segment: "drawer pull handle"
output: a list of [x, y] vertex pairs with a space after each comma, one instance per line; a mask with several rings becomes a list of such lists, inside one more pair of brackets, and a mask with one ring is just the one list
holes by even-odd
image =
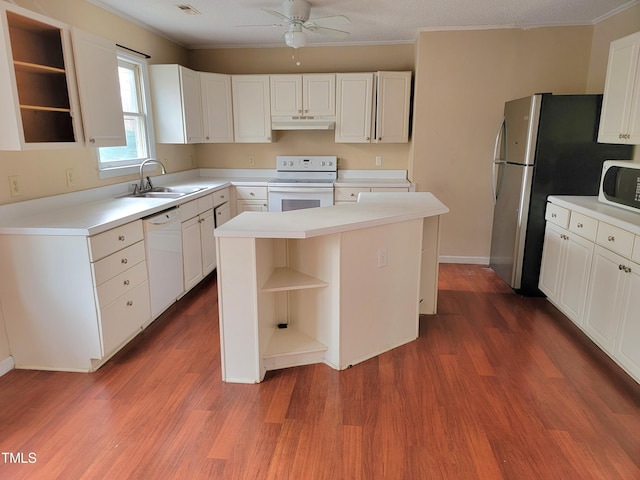
[[126, 305], [130, 307], [131, 306], [133, 306], [133, 301], [129, 300]]
[[130, 283], [130, 281], [128, 280], [124, 280], [124, 285], [129, 285]]
[[623, 270], [625, 267], [621, 264], [619, 264], [619, 270]]
[[577, 226], [577, 228], [583, 228], [583, 224], [582, 223], [578, 223]]
[[222, 199], [225, 199], [225, 196], [223, 195], [222, 194], [220, 198]]
[[615, 241], [615, 237], [610, 235], [610, 237], [609, 235], [607, 239], [609, 242], [613, 242]]
[[351, 193], [350, 195], [351, 197], [355, 197], [355, 193]]
[[556, 218], [557, 217], [556, 213], [552, 213], [551, 216], [552, 218]]
[[125, 237], [124, 235], [120, 235], [118, 238], [119, 241], [125, 241]]
[[251, 196], [255, 196], [255, 193], [254, 192], [250, 192], [249, 195]]
[[127, 258], [122, 258], [121, 261], [122, 264], [127, 264], [128, 262]]

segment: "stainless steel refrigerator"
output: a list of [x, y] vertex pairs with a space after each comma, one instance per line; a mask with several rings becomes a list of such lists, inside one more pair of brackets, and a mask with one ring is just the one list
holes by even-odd
[[545, 223], [544, 215], [547, 197], [552, 194], [575, 195], [597, 195], [603, 160], [613, 159], [627, 160], [633, 158], [632, 146], [622, 145], [600, 144], [596, 142], [602, 99], [602, 95], [554, 95], [545, 93], [510, 101], [505, 104], [504, 119], [496, 138], [493, 166], [494, 215], [491, 248], [490, 267], [517, 292], [529, 296], [543, 296], [538, 287]]

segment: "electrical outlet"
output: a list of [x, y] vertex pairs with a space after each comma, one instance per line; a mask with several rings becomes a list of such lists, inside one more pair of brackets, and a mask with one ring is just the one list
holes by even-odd
[[375, 159], [375, 165], [377, 166], [381, 166], [382, 164], [382, 157], [380, 156], [376, 156]]
[[65, 169], [66, 181], [68, 187], [73, 187], [75, 184], [74, 173], [72, 168]]
[[18, 196], [22, 195], [22, 191], [21, 186], [19, 180], [19, 176], [9, 176], [10, 194], [12, 196]]
[[251, 166], [255, 166], [255, 156], [252, 155], [248, 157], [250, 167]]
[[382, 248], [378, 250], [378, 268], [382, 268], [386, 266], [387, 266], [388, 257], [388, 253], [386, 248]]

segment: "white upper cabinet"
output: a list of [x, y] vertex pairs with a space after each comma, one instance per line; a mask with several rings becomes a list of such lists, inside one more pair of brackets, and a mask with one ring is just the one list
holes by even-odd
[[43, 16], [3, 2], [0, 6], [0, 106], [0, 150], [17, 150], [76, 146], [82, 142], [76, 84], [70, 45], [69, 26]]
[[381, 143], [404, 143], [408, 142], [410, 102], [411, 94], [411, 72], [378, 72], [376, 76], [376, 128], [375, 141]]
[[340, 143], [404, 143], [408, 142], [410, 111], [411, 85], [411, 72], [379, 72], [375, 73], [336, 74], [336, 127], [335, 142]]
[[95, 147], [105, 147], [126, 145], [126, 140], [118, 74], [118, 67], [116, 47], [113, 42], [73, 27], [72, 33], [75, 61], [85, 138], [88, 145]]
[[213, 73], [199, 72], [202, 102], [203, 126], [204, 143], [230, 143], [234, 142], [231, 86], [231, 77], [228, 75]]
[[270, 82], [269, 75], [233, 75], [232, 80], [233, 114], [234, 120], [234, 137], [236, 143], [267, 143], [272, 141], [270, 97]]
[[301, 75], [291, 74], [283, 75], [270, 75], [271, 113], [274, 116], [335, 116], [335, 74], [307, 74]]
[[336, 110], [335, 143], [371, 143], [372, 121], [373, 93], [374, 73], [338, 73], [336, 77]]
[[610, 47], [603, 101], [598, 138], [598, 142], [607, 143], [640, 144], [640, 32], [636, 33], [612, 42]]
[[186, 68], [180, 65], [170, 64], [168, 65], [153, 65], [149, 66], [151, 85], [151, 94], [153, 105], [156, 141], [160, 143], [185, 144], [190, 143], [203, 143], [201, 96], [198, 72]]

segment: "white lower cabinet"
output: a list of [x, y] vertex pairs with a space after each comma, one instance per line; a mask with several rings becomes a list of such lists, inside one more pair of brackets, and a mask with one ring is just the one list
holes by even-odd
[[236, 198], [236, 213], [238, 214], [247, 211], [253, 211], [264, 212], [268, 211], [267, 194], [267, 187], [239, 186], [235, 186]]
[[[629, 282], [635, 270], [640, 270], [640, 265], [634, 264], [619, 255], [599, 246], [596, 246], [591, 275], [592, 280], [589, 287], [587, 308], [585, 313], [584, 330], [601, 348], [611, 354], [614, 354], [614, 346], [619, 330], [620, 319], [625, 300], [629, 300], [628, 295], [635, 293], [627, 290], [634, 284]], [[640, 294], [636, 284], [636, 297]], [[637, 310], [635, 323], [639, 322]], [[628, 309], [625, 315], [630, 316]]]
[[92, 371], [99, 367], [140, 331], [150, 318], [150, 301], [141, 220], [89, 237], [78, 235], [0, 235], [0, 298], [12, 355], [18, 368], [51, 370]]
[[216, 265], [214, 230], [213, 201], [212, 195], [208, 195], [179, 206], [182, 221], [182, 236], [184, 277], [185, 291], [191, 290], [200, 280], [214, 269]]
[[626, 271], [621, 306], [619, 314], [619, 329], [617, 339], [614, 348], [614, 356], [627, 371], [637, 379], [640, 379], [640, 264], [632, 263], [629, 266], [630, 271]]
[[555, 305], [583, 330], [585, 334], [636, 380], [640, 383], [640, 266], [635, 260], [636, 247], [640, 251], [640, 236], [613, 224], [616, 220], [604, 221], [602, 214], [594, 214], [599, 219], [548, 202], [546, 217], [547, 221], [545, 233], [539, 287]]
[[546, 294], [550, 301], [557, 305], [574, 323], [581, 324], [585, 301], [591, 263], [594, 247], [593, 243], [550, 222], [547, 222], [544, 240], [545, 246], [542, 259], [539, 288]]

